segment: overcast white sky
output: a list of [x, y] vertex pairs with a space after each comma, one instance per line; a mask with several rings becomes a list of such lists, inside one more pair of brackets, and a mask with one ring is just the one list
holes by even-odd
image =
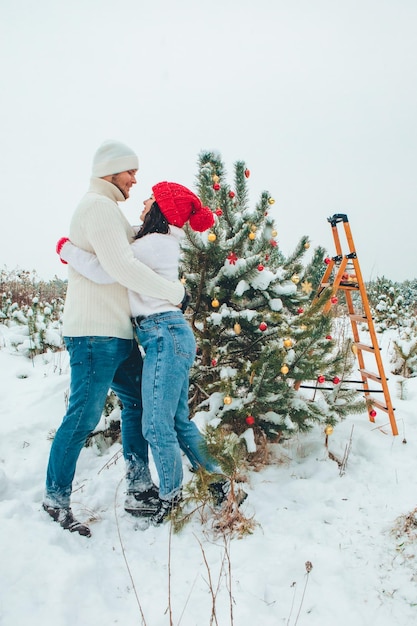
[[142, 201], [154, 183], [167, 178], [194, 187], [198, 153], [205, 148], [221, 152], [231, 176], [234, 161], [244, 160], [251, 171], [251, 196], [255, 202], [264, 188], [277, 200], [273, 208], [281, 249], [288, 254], [303, 234], [334, 252], [328, 215], [347, 212], [365, 280], [384, 275], [398, 281], [417, 277], [417, 0], [193, 0], [0, 0], [0, 63], [1, 75], [0, 126], [0, 177], [1, 181], [0, 268], [35, 270], [42, 278], [66, 277], [66, 269], [55, 257], [55, 241], [68, 233], [71, 214], [89, 184], [92, 157], [100, 142], [111, 137], [125, 142], [138, 152], [140, 163], [139, 181], [124, 209], [129, 219], [136, 223]]

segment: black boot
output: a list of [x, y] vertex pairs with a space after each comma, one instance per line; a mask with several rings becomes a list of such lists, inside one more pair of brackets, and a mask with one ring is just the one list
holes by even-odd
[[143, 492], [131, 492], [127, 494], [124, 506], [125, 511], [136, 517], [148, 517], [157, 513], [160, 506], [158, 491], [157, 487], [154, 484], [151, 488]]
[[[213, 502], [216, 507], [220, 507], [223, 503], [228, 497], [231, 490], [229, 480], [222, 480], [211, 483], [208, 488], [211, 495], [213, 499]], [[243, 489], [239, 488], [235, 490], [235, 499], [238, 506], [240, 506], [246, 499], [248, 495]]]
[[71, 532], [78, 532], [81, 536], [91, 537], [91, 532], [88, 526], [79, 522], [79, 521], [74, 518], [72, 511], [70, 507], [66, 508], [57, 508], [48, 506], [44, 502], [43, 508], [53, 520], [59, 523], [61, 527], [70, 531]]
[[182, 500], [182, 495], [181, 493], [171, 499], [159, 499], [159, 508], [158, 512], [153, 515], [151, 521], [153, 525], [158, 525], [164, 522], [176, 508]]

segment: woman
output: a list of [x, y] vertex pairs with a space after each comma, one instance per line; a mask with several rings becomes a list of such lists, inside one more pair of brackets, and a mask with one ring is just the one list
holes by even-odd
[[[189, 372], [195, 357], [196, 345], [193, 332], [179, 309], [167, 301], [145, 296], [129, 290], [132, 320], [145, 355], [142, 377], [143, 433], [150, 446], [159, 477], [160, 509], [152, 518], [153, 524], [161, 524], [181, 498], [183, 476], [181, 450], [185, 453], [195, 469], [202, 467], [213, 473], [222, 473], [219, 465], [209, 454], [203, 437], [195, 424], [189, 420], [188, 400]], [[152, 187], [153, 195], [143, 202], [144, 208], [140, 216], [143, 223], [131, 245], [135, 257], [169, 280], [177, 280], [181, 240], [185, 235], [182, 227], [188, 222], [192, 229], [202, 233], [214, 224], [213, 212], [207, 207], [203, 207], [200, 200], [192, 191], [177, 183], [161, 182]], [[80, 273], [95, 282], [106, 284], [115, 282], [103, 269], [94, 255], [78, 248], [67, 240], [58, 251], [62, 259], [70, 264]], [[210, 485], [217, 504], [226, 498], [228, 485], [224, 479]]]

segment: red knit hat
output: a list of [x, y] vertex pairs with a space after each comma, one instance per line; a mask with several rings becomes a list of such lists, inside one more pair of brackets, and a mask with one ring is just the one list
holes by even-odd
[[155, 199], [161, 211], [169, 223], [178, 227], [182, 227], [188, 221], [192, 229], [199, 232], [202, 232], [210, 228], [214, 223], [214, 217], [212, 212], [208, 207], [204, 207], [198, 197], [191, 191], [187, 188], [179, 184], [165, 181], [158, 183], [152, 187]]

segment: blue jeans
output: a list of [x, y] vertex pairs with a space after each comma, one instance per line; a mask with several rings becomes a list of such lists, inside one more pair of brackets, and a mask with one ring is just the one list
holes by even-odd
[[185, 453], [195, 470], [201, 466], [211, 472], [221, 472], [217, 462], [209, 455], [205, 440], [195, 424], [189, 420], [188, 398], [189, 388], [189, 371], [195, 357], [196, 345], [193, 332], [181, 312], [170, 311], [149, 316], [140, 322], [137, 332], [140, 343], [145, 352], [142, 380], [143, 418], [143, 433], [150, 446], [159, 477], [159, 494], [162, 499], [172, 499], [181, 491], [183, 476], [181, 450]]
[[110, 337], [90, 336], [92, 337], [64, 337], [70, 358], [71, 374], [69, 403], [67, 411], [52, 443], [47, 471], [45, 501], [51, 507], [69, 507], [70, 499], [77, 460], [89, 434], [94, 430], [100, 420], [109, 389], [112, 388], [123, 404], [121, 421], [123, 452], [127, 468], [127, 491], [144, 491], [152, 486], [148, 462], [148, 445], [142, 434], [142, 410], [141, 387], [142, 358], [136, 341]]

